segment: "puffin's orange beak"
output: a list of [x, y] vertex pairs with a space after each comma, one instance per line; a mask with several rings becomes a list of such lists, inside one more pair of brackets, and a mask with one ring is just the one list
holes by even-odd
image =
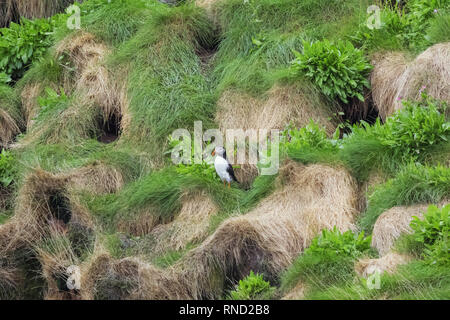
[[215, 156], [215, 150], [214, 151], [213, 149], [212, 156]]

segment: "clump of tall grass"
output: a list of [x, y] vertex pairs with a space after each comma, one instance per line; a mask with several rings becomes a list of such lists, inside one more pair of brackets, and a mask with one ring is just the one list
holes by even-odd
[[342, 233], [335, 228], [332, 231], [328, 230], [323, 230], [321, 234], [314, 238], [309, 248], [296, 259], [288, 270], [281, 277], [281, 289], [286, 292], [296, 286], [300, 281], [315, 289], [323, 289], [333, 284], [348, 281], [354, 277], [353, 264], [356, 258], [369, 253], [371, 237], [365, 237], [363, 232], [359, 234], [355, 234], [350, 231]]
[[420, 203], [437, 203], [449, 197], [450, 195], [450, 168], [439, 165], [432, 167], [412, 163], [404, 168], [392, 179], [377, 187], [369, 197], [368, 202], [368, 208], [360, 220], [360, 224], [363, 229], [367, 231], [371, 231], [376, 220], [381, 213], [395, 206], [410, 205]]

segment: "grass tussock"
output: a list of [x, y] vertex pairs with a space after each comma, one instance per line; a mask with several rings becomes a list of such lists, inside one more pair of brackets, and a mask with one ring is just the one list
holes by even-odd
[[[284, 167], [280, 178], [284, 185], [245, 215], [227, 219], [220, 226], [205, 242], [187, 254], [175, 267], [182, 268], [182, 278], [190, 279], [190, 287], [194, 298], [220, 296], [226, 278], [232, 281], [243, 278], [252, 270], [259, 273], [263, 273], [270, 279], [276, 279], [276, 274], [288, 266], [297, 254], [307, 247], [314, 235], [323, 229], [337, 226], [341, 231], [354, 228], [353, 220], [356, 213], [356, 186], [353, 180], [345, 170], [315, 165], [306, 167], [293, 163], [288, 163]], [[316, 195], [322, 195], [321, 200], [317, 201]]]
[[420, 204], [418, 205], [394, 207], [381, 214], [377, 219], [374, 225], [372, 241], [372, 246], [377, 249], [380, 255], [385, 255], [394, 246], [395, 242], [400, 236], [401, 234], [413, 232], [409, 225], [413, 216], [422, 217], [428, 206], [427, 204]]
[[371, 76], [372, 88], [372, 93], [375, 104], [378, 107], [380, 116], [384, 119], [391, 114], [402, 107], [402, 99], [418, 100], [421, 95], [421, 88], [426, 87], [427, 92], [430, 96], [443, 101], [450, 102], [450, 88], [447, 81], [450, 76], [449, 64], [450, 58], [449, 53], [450, 51], [449, 42], [434, 45], [417, 56], [413, 61], [409, 61], [402, 53], [389, 53], [374, 63], [375, 67]]
[[374, 225], [380, 215], [388, 209], [398, 206], [407, 206], [415, 204], [421, 204], [438, 203], [448, 198], [450, 194], [450, 170], [446, 167], [441, 166], [433, 167], [410, 165], [403, 169], [395, 178], [391, 179], [375, 188], [373, 192], [368, 199], [368, 207], [365, 213], [361, 217], [360, 222], [360, 226], [368, 232], [372, 231]]
[[181, 200], [182, 205], [180, 211], [173, 221], [167, 224], [163, 224], [156, 227], [151, 234], [155, 237], [157, 242], [154, 250], [156, 254], [170, 250], [178, 251], [185, 248], [190, 243], [198, 243], [204, 240], [208, 234], [210, 222], [210, 218], [218, 212], [217, 206], [204, 192], [195, 194], [186, 194]]
[[20, 133], [24, 126], [24, 121], [22, 113], [20, 107], [20, 102], [15, 90], [5, 85], [0, 85], [0, 147], [6, 147], [13, 141], [15, 136]]
[[404, 254], [400, 254], [395, 252], [388, 252], [380, 258], [375, 259], [365, 258], [358, 260], [355, 264], [355, 269], [356, 273], [365, 278], [377, 272], [381, 274], [385, 272], [392, 274], [396, 272], [399, 265], [406, 264], [412, 260], [410, 256]]

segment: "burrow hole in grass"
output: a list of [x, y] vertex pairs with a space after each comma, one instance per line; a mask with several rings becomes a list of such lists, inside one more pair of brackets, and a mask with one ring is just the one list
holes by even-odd
[[65, 226], [69, 223], [72, 217], [72, 212], [70, 206], [70, 200], [59, 190], [55, 190], [49, 197], [49, 201], [48, 201], [51, 217], [55, 219], [59, 222], [62, 222]]
[[234, 289], [236, 285], [242, 279], [249, 275], [251, 270], [256, 273], [263, 274], [265, 279], [272, 283], [276, 282], [274, 277], [268, 271], [265, 265], [265, 255], [263, 250], [254, 242], [248, 239], [243, 246], [242, 251], [240, 263], [232, 265], [227, 271], [225, 277], [225, 281], [223, 290], [222, 294], [226, 295], [229, 291]]
[[[360, 101], [359, 99], [355, 97], [350, 100], [349, 99], [349, 103], [344, 103], [340, 101], [340, 104], [344, 114], [341, 117], [342, 122], [349, 123], [352, 125], [360, 123], [363, 121], [369, 124], [374, 124], [379, 116], [379, 112], [373, 101], [372, 96], [370, 90], [365, 90], [364, 95], [364, 101]], [[344, 129], [342, 133], [350, 133], [350, 129]]]
[[106, 144], [111, 143], [115, 141], [120, 137], [120, 133], [122, 116], [115, 113], [114, 113], [109, 116], [109, 118], [105, 119], [104, 118], [99, 121], [100, 134], [98, 137], [98, 141]]
[[[197, 42], [196, 53], [199, 58], [203, 71], [209, 69], [211, 60], [219, 49], [220, 40], [218, 36], [212, 36], [204, 39], [200, 37], [197, 38]], [[218, 32], [214, 32], [214, 34], [218, 34]]]

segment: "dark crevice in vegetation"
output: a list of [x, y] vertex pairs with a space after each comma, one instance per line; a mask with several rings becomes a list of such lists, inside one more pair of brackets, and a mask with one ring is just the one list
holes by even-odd
[[48, 201], [50, 212], [52, 217], [65, 224], [69, 223], [72, 217], [72, 214], [70, 206], [70, 202], [67, 197], [63, 195], [61, 191], [54, 191], [49, 197], [49, 201]]
[[106, 144], [111, 143], [117, 140], [120, 136], [121, 124], [122, 117], [113, 113], [106, 121], [103, 119], [100, 121], [99, 126], [101, 128], [99, 138], [98, 136], [98, 141]]
[[364, 101], [359, 100], [358, 98], [354, 98], [349, 101], [349, 103], [345, 104], [341, 102], [341, 106], [344, 111], [343, 120], [345, 122], [347, 122], [353, 125], [361, 122], [362, 121], [366, 122], [370, 124], [374, 124], [376, 120], [379, 116], [379, 112], [374, 104], [371, 92], [369, 89], [364, 89]]

